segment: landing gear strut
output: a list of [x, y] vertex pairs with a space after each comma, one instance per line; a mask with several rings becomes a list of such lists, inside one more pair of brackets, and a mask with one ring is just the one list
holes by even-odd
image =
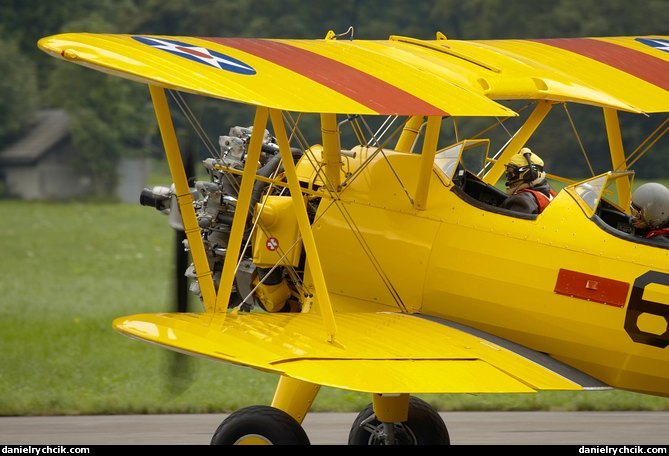
[[403, 422], [382, 422], [378, 420], [374, 412], [373, 405], [369, 404], [358, 416], [352, 426], [349, 436], [348, 445], [450, 445], [449, 435], [445, 424], [437, 411], [426, 402], [416, 397], [409, 397], [408, 419]]
[[320, 388], [318, 385], [288, 377], [282, 376], [279, 380], [271, 406], [252, 406], [241, 409], [233, 413], [223, 421], [216, 431], [211, 441], [211, 445], [310, 445], [310, 441], [301, 424], [316, 396]]

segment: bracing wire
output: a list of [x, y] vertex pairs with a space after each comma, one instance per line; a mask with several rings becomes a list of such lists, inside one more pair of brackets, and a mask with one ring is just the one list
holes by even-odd
[[587, 153], [583, 144], [580, 136], [577, 130], [574, 122], [567, 107], [566, 103], [562, 103], [565, 112], [573, 131], [582, 153], [588, 167], [592, 176], [596, 175], [595, 174], [594, 170], [591, 164]]

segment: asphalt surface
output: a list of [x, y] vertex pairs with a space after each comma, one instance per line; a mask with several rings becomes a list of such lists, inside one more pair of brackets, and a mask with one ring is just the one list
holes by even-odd
[[[669, 448], [669, 412], [443, 412], [442, 416], [447, 426], [452, 445], [657, 445]], [[227, 414], [193, 414], [189, 415], [139, 415], [24, 417], [0, 417], [0, 444], [33, 445], [208, 445], [215, 430]], [[309, 413], [303, 425], [313, 445], [346, 445], [350, 427], [356, 415], [349, 413]]]

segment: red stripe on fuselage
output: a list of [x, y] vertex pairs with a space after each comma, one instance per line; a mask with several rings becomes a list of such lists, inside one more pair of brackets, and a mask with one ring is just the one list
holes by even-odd
[[410, 114], [439, 115], [448, 116], [446, 112], [405, 91], [382, 80], [345, 64], [307, 50], [301, 49], [284, 43], [260, 39], [232, 38], [206, 38], [209, 40], [254, 55], [293, 71], [329, 88], [375, 111], [386, 114]]
[[587, 38], [568, 38], [566, 39], [538, 39], [534, 41], [570, 51], [606, 64], [637, 77], [658, 87], [669, 90], [669, 62], [642, 52], [608, 42]]

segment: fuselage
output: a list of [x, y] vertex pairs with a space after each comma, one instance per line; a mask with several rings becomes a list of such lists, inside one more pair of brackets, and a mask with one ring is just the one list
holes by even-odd
[[313, 227], [330, 294], [360, 298], [374, 305], [440, 317], [476, 328], [545, 353], [588, 374], [613, 387], [669, 397], [669, 249], [637, 243], [604, 229], [589, 219], [571, 195], [562, 190], [544, 212], [536, 218], [517, 216], [475, 204], [433, 173], [426, 210], [415, 210], [408, 195], [415, 188], [420, 156], [408, 154], [389, 154], [388, 159], [374, 162], [340, 193], [337, 203], [323, 196]]

